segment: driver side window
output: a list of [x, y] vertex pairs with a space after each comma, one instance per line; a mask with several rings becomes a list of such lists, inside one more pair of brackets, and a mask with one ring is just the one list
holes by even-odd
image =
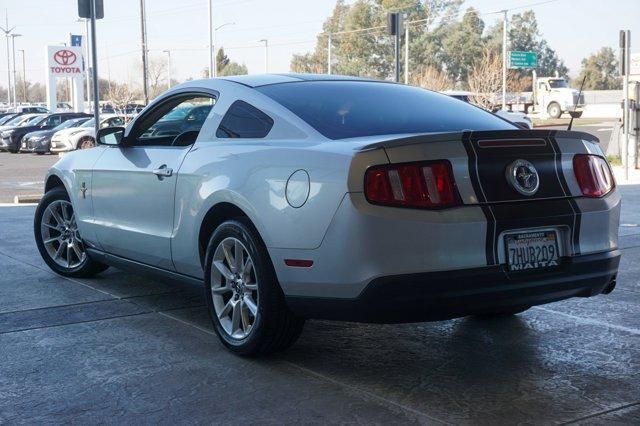
[[135, 127], [130, 136], [133, 140], [129, 144], [137, 146], [189, 146], [195, 142], [201, 129], [215, 102], [215, 99], [207, 96], [189, 94], [191, 95], [179, 95], [164, 102], [148, 112]]

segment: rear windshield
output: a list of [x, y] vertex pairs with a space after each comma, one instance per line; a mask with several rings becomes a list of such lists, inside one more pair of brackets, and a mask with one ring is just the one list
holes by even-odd
[[376, 135], [412, 133], [456, 132], [466, 130], [494, 130], [517, 129], [513, 125], [477, 107], [438, 93], [410, 86], [386, 83], [343, 81], [313, 81], [268, 85], [255, 88], [290, 110], [326, 137], [336, 139]]

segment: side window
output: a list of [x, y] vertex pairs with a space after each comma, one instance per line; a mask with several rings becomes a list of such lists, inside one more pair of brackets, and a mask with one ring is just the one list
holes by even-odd
[[274, 123], [273, 119], [261, 111], [246, 102], [240, 101], [235, 101], [229, 108], [222, 120], [216, 132], [216, 138], [263, 138], [267, 136]]
[[109, 127], [119, 127], [124, 126], [124, 119], [123, 121], [122, 117], [114, 117], [109, 120]]
[[186, 95], [181, 95], [167, 101], [148, 111], [135, 126], [131, 136], [136, 140], [133, 144], [143, 146], [189, 146], [195, 142], [204, 123], [215, 102], [214, 98], [202, 96]]
[[52, 116], [48, 118], [47, 122], [47, 126], [55, 126], [59, 125], [62, 121], [62, 117], [58, 115], [59, 116]]

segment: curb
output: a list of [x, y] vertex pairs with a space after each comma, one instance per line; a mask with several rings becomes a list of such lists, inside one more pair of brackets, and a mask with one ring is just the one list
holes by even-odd
[[40, 194], [36, 195], [18, 195], [14, 196], [14, 204], [31, 204], [38, 203], [42, 197], [42, 196], [43, 195]]

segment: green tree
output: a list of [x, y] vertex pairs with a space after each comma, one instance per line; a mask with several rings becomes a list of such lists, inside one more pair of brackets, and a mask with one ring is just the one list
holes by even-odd
[[469, 8], [464, 15], [462, 21], [453, 23], [441, 28], [439, 32], [442, 34], [442, 49], [440, 55], [450, 77], [456, 81], [465, 83], [468, 75], [476, 60], [482, 56], [484, 48], [482, 37], [484, 27], [484, 23], [475, 9]]
[[582, 68], [578, 77], [574, 82], [580, 85], [583, 79], [585, 79], [584, 90], [610, 90], [622, 88], [621, 78], [619, 76], [619, 64], [615, 54], [611, 47], [602, 47], [599, 51], [582, 60]]
[[[462, 0], [357, 0], [349, 5], [343, 0], [337, 0], [333, 12], [323, 25], [323, 32], [318, 35], [316, 46], [313, 52], [294, 56], [291, 63], [291, 70], [295, 72], [327, 72], [327, 54], [328, 34], [332, 34], [332, 73], [373, 77], [385, 79], [392, 76], [394, 69], [394, 47], [393, 38], [386, 32], [387, 14], [392, 11], [399, 11], [407, 14], [407, 21], [422, 21], [410, 26], [410, 67], [414, 69], [423, 65], [441, 65], [435, 54], [439, 50], [439, 45], [430, 32], [437, 21], [439, 26], [450, 22], [457, 14]], [[370, 31], [354, 32], [349, 31], [373, 27], [380, 27]]]

